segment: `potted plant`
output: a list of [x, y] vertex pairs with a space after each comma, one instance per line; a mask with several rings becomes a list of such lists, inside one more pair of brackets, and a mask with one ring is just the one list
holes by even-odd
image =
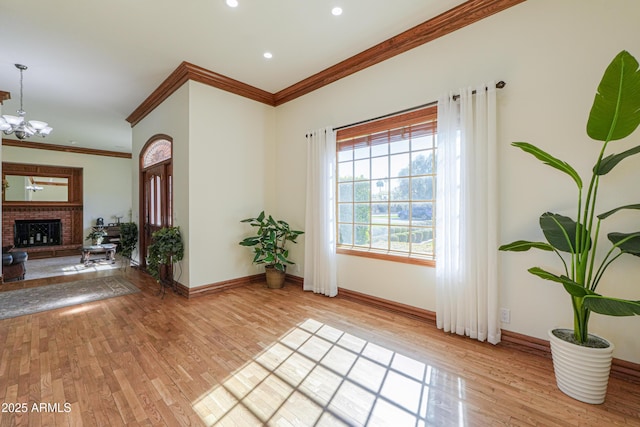
[[298, 236], [304, 233], [303, 231], [292, 230], [287, 222], [280, 220], [275, 220], [271, 215], [267, 216], [263, 211], [256, 217], [242, 220], [243, 223], [248, 223], [257, 230], [254, 236], [248, 237], [239, 242], [240, 246], [254, 247], [254, 254], [253, 263], [260, 264], [265, 264], [266, 279], [268, 288], [280, 288], [284, 285], [286, 269], [286, 266], [294, 264], [289, 258], [289, 252], [285, 246], [288, 241], [295, 243]]
[[622, 210], [639, 210], [640, 204], [631, 204], [601, 212], [597, 204], [601, 181], [622, 160], [640, 152], [640, 145], [619, 153], [606, 154], [611, 141], [620, 140], [630, 135], [640, 125], [640, 73], [636, 59], [625, 50], [615, 57], [606, 70], [598, 88], [587, 123], [587, 133], [592, 139], [603, 142], [585, 193], [582, 178], [569, 164], [528, 143], [516, 141], [513, 145], [572, 178], [578, 188], [576, 214], [574, 218], [551, 212], [543, 213], [538, 222], [547, 242], [536, 242], [520, 240], [499, 247], [504, 251], [524, 251], [535, 249], [555, 252], [562, 262], [562, 273], [554, 273], [538, 267], [529, 268], [529, 272], [543, 279], [559, 283], [569, 293], [573, 310], [574, 323], [573, 330], [550, 330], [549, 335], [558, 387], [568, 395], [588, 403], [603, 403], [605, 396], [614, 345], [604, 339], [588, 333], [588, 322], [592, 312], [613, 316], [630, 316], [640, 314], [640, 302], [604, 296], [597, 292], [605, 273], [613, 262], [624, 254], [640, 256], [640, 231], [628, 232], [612, 232], [607, 235], [611, 247], [605, 252], [596, 253], [604, 239], [600, 238], [601, 222]]
[[136, 247], [138, 238], [138, 228], [136, 223], [132, 222], [125, 222], [119, 224], [120, 230], [120, 252], [123, 257], [129, 260], [129, 264], [132, 259], [132, 254]]
[[148, 247], [147, 264], [147, 270], [163, 287], [166, 285], [173, 287], [174, 283], [173, 272], [172, 266], [184, 258], [184, 247], [181, 234], [179, 227], [164, 227], [152, 233], [152, 244]]
[[107, 234], [103, 229], [92, 229], [92, 231], [87, 235], [85, 239], [87, 240], [91, 240], [93, 246], [94, 245], [100, 245]]

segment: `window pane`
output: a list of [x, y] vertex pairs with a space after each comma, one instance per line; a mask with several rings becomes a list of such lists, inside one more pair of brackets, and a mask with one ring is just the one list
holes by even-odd
[[370, 151], [368, 145], [367, 147], [363, 147], [355, 149], [354, 152], [354, 159], [361, 159], [366, 158], [368, 159], [370, 155]]
[[353, 149], [349, 148], [350, 149], [342, 150], [338, 151], [338, 154], [337, 161], [340, 162], [350, 161], [353, 160]]
[[430, 174], [434, 172], [433, 153], [430, 149], [429, 151], [421, 151], [416, 153], [412, 153], [412, 175], [426, 174]]
[[341, 202], [352, 202], [353, 200], [353, 185], [352, 181], [347, 183], [340, 183], [338, 186], [338, 200]]
[[433, 229], [427, 228], [421, 229], [416, 229], [415, 233], [412, 237], [412, 252], [422, 255], [427, 255], [432, 254], [434, 249], [433, 244]]
[[388, 200], [388, 179], [379, 179], [371, 182], [371, 199], [378, 201], [384, 200], [384, 201]]
[[338, 244], [353, 245], [353, 239], [352, 224], [340, 224], [338, 227]]
[[355, 189], [355, 202], [368, 202], [370, 199], [370, 181], [361, 181], [354, 183]]
[[369, 158], [364, 160], [359, 160], [354, 162], [354, 179], [370, 179], [370, 162]]
[[371, 161], [372, 168], [371, 177], [372, 179], [376, 179], [385, 178], [389, 177], [389, 156], [385, 156], [381, 157], [372, 158]]
[[372, 146], [371, 149], [371, 155], [372, 157], [383, 156], [388, 154], [389, 146], [388, 144], [384, 143], [382, 144], [377, 144]]
[[411, 143], [411, 147], [412, 151], [422, 150], [424, 149], [431, 148], [433, 143], [433, 138], [432, 134], [427, 136], [423, 136], [416, 138], [412, 138]]
[[409, 178], [400, 178], [398, 179], [391, 179], [390, 184], [391, 188], [390, 195], [392, 201], [404, 201], [409, 200]]
[[370, 240], [370, 225], [355, 225], [355, 240], [354, 244], [358, 246], [369, 246]]
[[152, 142], [143, 154], [142, 167], [145, 168], [169, 159], [171, 158], [171, 142], [165, 139], [162, 139]]
[[388, 205], [387, 203], [372, 203], [371, 207], [372, 219], [371, 223], [377, 223], [388, 224], [389, 220]]
[[341, 222], [353, 222], [353, 205], [349, 203], [349, 204], [340, 203], [338, 206], [338, 221]]
[[402, 141], [397, 141], [390, 144], [390, 151], [393, 155], [393, 153], [398, 153], [405, 152], [409, 151], [410, 146], [409, 145], [409, 140], [400, 140]]
[[411, 178], [411, 188], [412, 200], [429, 200], [433, 199], [433, 180], [432, 176], [427, 176], [425, 177]]
[[400, 203], [392, 205], [392, 209], [391, 222], [392, 225], [408, 225], [409, 211], [409, 203]]
[[410, 162], [410, 157], [408, 153], [403, 154], [391, 156], [390, 173], [389, 177], [397, 177], [408, 176], [410, 172], [409, 166]]
[[338, 166], [338, 181], [345, 181], [349, 180], [349, 181], [353, 180], [353, 162], [345, 162], [343, 163], [339, 163]]
[[405, 226], [406, 227], [390, 227], [390, 249], [397, 251], [409, 251], [409, 232], [410, 228]]
[[359, 223], [370, 223], [371, 218], [370, 213], [370, 206], [367, 204], [356, 204], [355, 207], [355, 215], [354, 222]]
[[371, 247], [378, 249], [388, 249], [388, 236], [389, 230], [387, 226], [379, 226], [373, 225], [371, 229]]
[[411, 219], [413, 225], [431, 225], [433, 217], [433, 207], [431, 202], [427, 202], [425, 203], [412, 203], [410, 211]]

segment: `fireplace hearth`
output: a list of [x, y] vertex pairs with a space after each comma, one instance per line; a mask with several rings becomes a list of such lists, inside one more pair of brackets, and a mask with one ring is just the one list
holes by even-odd
[[38, 219], [36, 220], [15, 220], [14, 227], [14, 246], [20, 248], [26, 248], [38, 246], [54, 246], [62, 244], [62, 223], [60, 219]]

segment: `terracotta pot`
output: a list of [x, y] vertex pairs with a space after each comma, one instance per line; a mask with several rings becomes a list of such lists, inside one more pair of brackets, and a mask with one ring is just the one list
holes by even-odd
[[266, 280], [268, 288], [274, 289], [278, 289], [284, 287], [285, 277], [285, 272], [280, 271], [271, 266], [265, 266]]
[[573, 335], [573, 331], [568, 329], [554, 329], [548, 331], [551, 347], [555, 375], [558, 388], [570, 397], [583, 402], [593, 404], [599, 404], [604, 402], [606, 393], [614, 348], [613, 344], [602, 338], [589, 334], [589, 338], [601, 343], [602, 348], [596, 348], [574, 344], [561, 338], [556, 335]]

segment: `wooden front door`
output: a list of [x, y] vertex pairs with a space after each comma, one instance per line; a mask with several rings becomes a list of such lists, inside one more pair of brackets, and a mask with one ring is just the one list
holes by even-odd
[[172, 171], [172, 139], [165, 135], [157, 135], [149, 140], [141, 152], [140, 187], [140, 259], [142, 268], [146, 268], [146, 257], [148, 253], [148, 248], [152, 243], [152, 234], [161, 228], [172, 226], [172, 196], [173, 192]]

